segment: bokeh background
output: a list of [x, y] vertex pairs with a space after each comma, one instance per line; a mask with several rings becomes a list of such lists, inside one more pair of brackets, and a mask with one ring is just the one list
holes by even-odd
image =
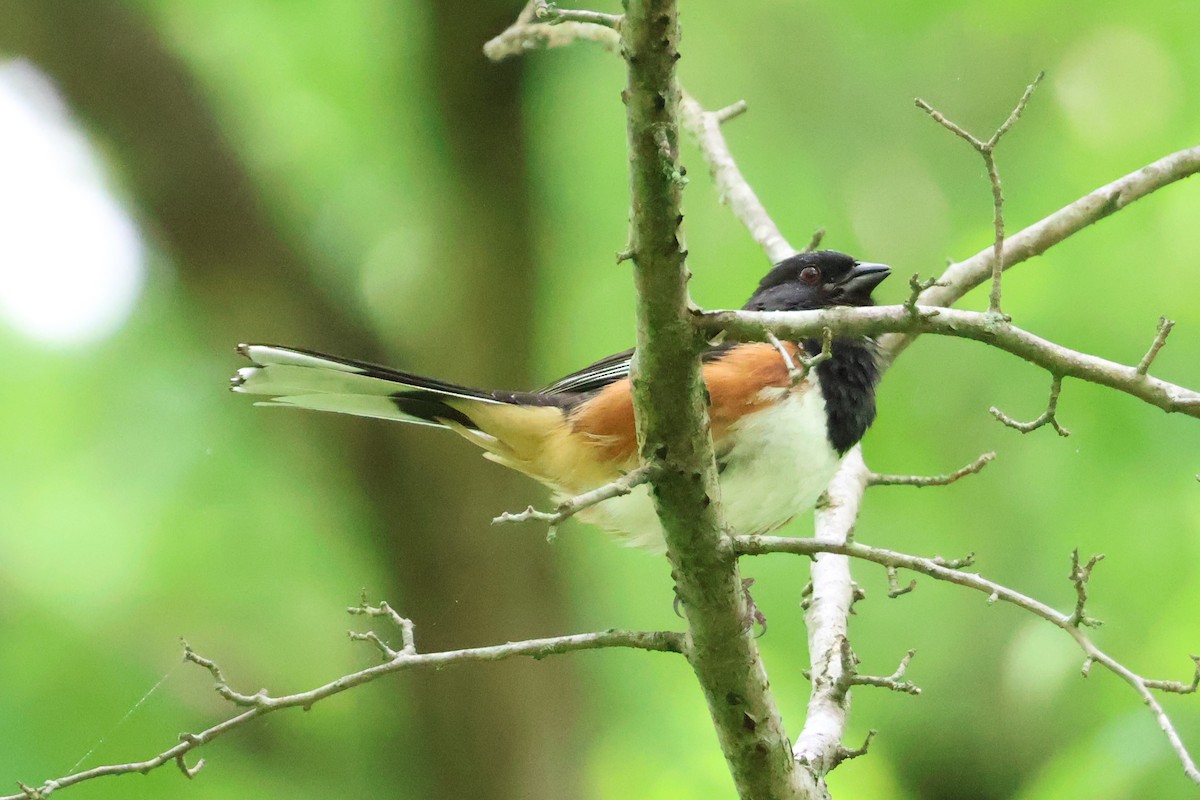
[[[520, 3], [428, 0], [0, 0], [0, 786], [148, 756], [230, 714], [202, 671], [180, 663], [179, 635], [221, 663], [236, 687], [296, 692], [375, 661], [368, 647], [345, 640], [345, 608], [364, 590], [414, 617], [424, 650], [610, 627], [676, 627], [667, 564], [573, 523], [550, 545], [537, 527], [491, 529], [492, 515], [546, 499], [450, 435], [373, 421], [260, 409], [224, 390], [239, 340], [277, 341], [395, 364], [455, 381], [508, 388], [538, 385], [633, 341], [630, 270], [613, 262], [627, 235], [627, 181], [620, 59], [589, 44], [492, 66], [479, 49], [517, 14]], [[976, 132], [993, 130], [1039, 69], [1048, 79], [999, 153], [1013, 230], [1164, 154], [1196, 143], [1200, 128], [1200, 15], [1194, 2], [755, 3], [684, 3], [683, 82], [710, 109], [745, 97], [752, 110], [725, 131], [746, 175], [794, 243], [825, 226], [827, 245], [896, 267], [880, 299], [899, 302], [909, 273], [932, 274], [990, 242], [990, 195], [979, 157], [912, 107], [919, 94]], [[978, 344], [925, 338], [888, 373], [865, 455], [878, 471], [943, 473], [993, 448], [999, 457], [984, 473], [948, 489], [873, 489], [857, 530], [860, 541], [922, 554], [976, 552], [983, 573], [1067, 609], [1069, 550], [1107, 553], [1092, 582], [1098, 641], [1138, 672], [1185, 679], [1200, 643], [1200, 426], [1099, 388], [1068, 381], [1060, 408], [1070, 439], [1042, 430], [1025, 437], [994, 422], [989, 404], [1028, 419], [1042, 410], [1049, 380], [1036, 369]], [[245, 728], [204, 749], [209, 766], [190, 784], [173, 768], [70, 788], [74, 798], [717, 798], [732, 791], [700, 694], [679, 658], [609, 651], [401, 676]], [[866, 594], [851, 629], [864, 671], [887, 674], [910, 646], [922, 697], [856, 690], [849, 742], [879, 729], [872, 751], [831, 776], [835, 796], [882, 798], [1194, 798], [1169, 745], [1132, 691], [1102, 670], [1080, 679], [1081, 656], [1062, 632], [964, 590], [923, 580], [915, 594], [891, 601], [880, 569], [855, 568]], [[1185, 385], [1200, 386], [1200, 187], [1193, 178], [1142, 201], [1009, 274], [1004, 306], [1025, 329], [1119, 361], [1137, 361], [1164, 313], [1180, 322], [1153, 371]], [[696, 300], [710, 307], [739, 305], [768, 264], [715, 196], [697, 152], [688, 148], [687, 227]], [[771, 630], [760, 642], [790, 730], [799, 731], [808, 689], [800, 599], [807, 563], [782, 556], [746, 563]], [[1166, 698], [1185, 740], [1200, 750], [1200, 699]]]

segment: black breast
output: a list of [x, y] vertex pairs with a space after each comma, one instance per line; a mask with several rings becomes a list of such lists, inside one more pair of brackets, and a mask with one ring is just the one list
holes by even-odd
[[[879, 378], [879, 371], [875, 358], [873, 343], [863, 340], [837, 339], [832, 344], [832, 358], [819, 364], [816, 368], [826, 408], [828, 439], [838, 454], [843, 454], [859, 442], [875, 418], [875, 388]], [[808, 340], [803, 343], [808, 353], [818, 353], [822, 350], [819, 340]]]

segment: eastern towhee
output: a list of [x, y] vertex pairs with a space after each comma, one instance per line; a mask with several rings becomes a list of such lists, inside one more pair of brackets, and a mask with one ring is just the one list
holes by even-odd
[[[559, 498], [576, 495], [615, 480], [639, 464], [629, 372], [632, 350], [607, 357], [536, 392], [504, 392], [468, 388], [367, 363], [274, 345], [242, 344], [237, 350], [254, 364], [239, 370], [232, 380], [233, 391], [270, 397], [258, 405], [282, 405], [386, 419], [450, 429], [485, 450], [484, 457], [523, 473], [550, 487]], [[708, 412], [719, 471], [721, 502], [728, 525], [739, 534], [766, 534], [811, 508], [833, 475], [843, 455], [860, 440], [875, 417], [874, 389], [879, 375], [872, 341], [861, 338], [834, 338], [831, 359], [821, 362], [795, 386], [786, 362], [775, 345], [760, 343], [713, 343], [701, 356], [708, 397]], [[890, 272], [885, 265], [864, 263], [832, 250], [798, 254], [779, 263], [764, 277], [744, 308], [748, 310], [804, 310], [840, 305], [871, 305], [871, 292]], [[645, 485], [587, 509], [577, 516], [622, 536], [629, 544], [662, 551], [665, 541]], [[782, 344], [794, 358], [821, 352], [820, 340]]]

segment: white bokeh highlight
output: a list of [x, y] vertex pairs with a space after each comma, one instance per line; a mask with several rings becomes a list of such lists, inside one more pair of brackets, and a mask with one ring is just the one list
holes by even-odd
[[139, 232], [128, 214], [106, 186], [102, 170], [84, 134], [74, 124], [67, 109], [50, 81], [27, 61], [0, 62], [0, 322], [39, 342], [55, 345], [76, 345], [103, 339], [118, 330], [132, 312], [145, 278], [145, 252]]

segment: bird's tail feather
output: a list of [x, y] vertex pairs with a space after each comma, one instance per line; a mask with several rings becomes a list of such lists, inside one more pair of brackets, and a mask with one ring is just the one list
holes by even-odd
[[270, 345], [242, 344], [237, 350], [253, 364], [238, 370], [232, 381], [232, 391], [266, 397], [256, 405], [295, 407], [385, 419], [460, 430], [478, 430], [479, 426], [470, 415], [473, 406], [504, 404], [488, 393], [366, 363], [307, 351]]

